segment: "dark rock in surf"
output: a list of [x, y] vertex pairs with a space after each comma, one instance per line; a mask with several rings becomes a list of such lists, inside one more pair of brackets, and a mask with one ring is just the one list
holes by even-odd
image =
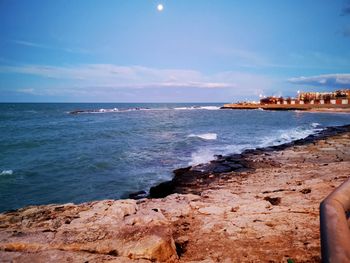
[[169, 181], [161, 183], [155, 186], [150, 188], [150, 197], [153, 198], [163, 198], [173, 193], [174, 191], [175, 186], [173, 180], [171, 181]]
[[232, 171], [232, 168], [230, 166], [222, 165], [217, 165], [213, 168], [212, 172], [213, 170], [213, 173], [224, 173]]

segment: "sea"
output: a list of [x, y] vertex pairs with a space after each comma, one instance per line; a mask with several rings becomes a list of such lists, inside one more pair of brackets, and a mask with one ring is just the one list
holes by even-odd
[[[94, 200], [127, 198], [129, 193], [140, 191], [148, 191], [150, 187], [172, 178], [174, 169], [208, 162], [221, 154], [240, 153], [246, 149], [283, 144], [297, 139], [304, 138], [321, 130], [328, 126], [336, 126], [350, 124], [350, 114], [330, 113], [316, 113], [292, 111], [234, 110], [220, 110], [222, 104], [202, 103], [172, 104], [168, 103], [143, 104], [137, 103], [85, 103], [81, 104], [69, 103], [20, 103], [16, 104], [2, 103], [0, 107], [0, 212], [16, 209], [26, 206], [56, 203], [80, 203]], [[77, 110], [84, 111], [76, 114], [69, 113]]]

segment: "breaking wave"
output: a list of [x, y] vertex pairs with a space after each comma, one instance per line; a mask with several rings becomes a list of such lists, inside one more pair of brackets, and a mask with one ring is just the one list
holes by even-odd
[[189, 107], [176, 107], [173, 109], [178, 110], [218, 110], [221, 108], [217, 106], [191, 106]]
[[196, 151], [191, 154], [191, 159], [188, 164], [189, 165], [193, 166], [210, 162], [210, 161], [214, 160], [216, 155], [221, 154], [221, 155], [236, 154], [242, 153], [245, 150], [254, 148], [253, 145], [249, 144], [242, 144], [240, 145], [228, 145], [223, 147], [221, 146], [216, 146], [209, 148], [202, 148]]
[[303, 139], [322, 130], [323, 129], [317, 128], [316, 127], [319, 125], [310, 125], [315, 128], [309, 129], [301, 128], [300, 127], [287, 130], [279, 130], [276, 135], [271, 136], [267, 137], [264, 137], [262, 141], [258, 147], [264, 147], [280, 145], [285, 143], [289, 143], [296, 140]]
[[3, 170], [0, 174], [1, 175], [12, 175], [13, 174], [13, 170]]
[[92, 114], [105, 113], [119, 113], [123, 112], [140, 111], [154, 111], [175, 110], [218, 110], [221, 108], [218, 106], [191, 106], [189, 107], [178, 107], [170, 108], [172, 107], [158, 108], [143, 108], [139, 107], [131, 108], [124, 108], [118, 109], [120, 108], [103, 109], [105, 108], [97, 109], [76, 110], [68, 112], [71, 114], [77, 114], [88, 113]]
[[[278, 130], [271, 135], [263, 137], [259, 140], [249, 143], [235, 145], [217, 146], [202, 148], [192, 153], [190, 162], [188, 164], [193, 166], [196, 165], [210, 162], [211, 160], [215, 159], [215, 155], [221, 154], [222, 155], [235, 154], [239, 154], [248, 149], [253, 149], [279, 145], [292, 142], [296, 140], [303, 139], [324, 129], [316, 128], [321, 124], [312, 123], [314, 124], [309, 125], [314, 128], [304, 128], [300, 127], [286, 130]], [[201, 134], [197, 135], [192, 134], [187, 137], [196, 137], [208, 140], [208, 138], [216, 140], [218, 136], [214, 133], [209, 133], [205, 134]]]
[[201, 149], [197, 151], [192, 153], [191, 156], [191, 160], [188, 164], [192, 166], [194, 166], [200, 164], [207, 163], [212, 160], [214, 159], [215, 152], [213, 150], [209, 149]]
[[113, 113], [124, 112], [137, 111], [154, 110], [161, 110], [163, 109], [140, 108], [137, 107], [135, 108], [120, 109], [116, 108], [108, 109], [100, 108], [102, 109], [86, 110], [75, 110], [68, 113], [72, 114], [91, 114], [108, 113]]
[[190, 138], [199, 138], [205, 140], [216, 140], [217, 138], [217, 134], [215, 133], [207, 133], [203, 134], [191, 134], [187, 136]]

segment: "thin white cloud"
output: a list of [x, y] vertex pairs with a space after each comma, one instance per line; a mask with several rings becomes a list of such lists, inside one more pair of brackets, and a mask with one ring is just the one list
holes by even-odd
[[26, 41], [20, 40], [12, 40], [11, 42], [15, 43], [16, 44], [26, 46], [40, 48], [44, 48], [48, 49], [51, 48], [45, 45], [40, 44]]
[[290, 83], [303, 85], [318, 86], [324, 86], [332, 88], [332, 87], [337, 88], [350, 88], [350, 74], [326, 74], [324, 75], [313, 76], [307, 77], [300, 77], [292, 78], [288, 80]]
[[[66, 94], [73, 92], [80, 92], [87, 91], [91, 93], [104, 91], [107, 95], [108, 91], [144, 89], [160, 88], [164, 90], [177, 88], [181, 90], [191, 89], [222, 90], [226, 89], [229, 94], [237, 94], [245, 96], [257, 95], [271, 87], [273, 81], [269, 78], [263, 75], [241, 72], [228, 71], [211, 74], [205, 74], [196, 70], [172, 69], [160, 69], [141, 66], [121, 66], [110, 64], [83, 64], [85, 65], [71, 66], [29, 65], [17, 66], [0, 66], [0, 72], [33, 75], [43, 78], [47, 78], [47, 84], [45, 88], [40, 88], [30, 87], [30, 90], [25, 87], [18, 92], [33, 93], [37, 92], [51, 94], [52, 92]], [[57, 80], [64, 84], [57, 86]]]
[[245, 80], [250, 79], [241, 74], [238, 77], [236, 73], [229, 72], [213, 74], [214, 75], [205, 75], [198, 71], [192, 70], [170, 69], [158, 69], [139, 66], [118, 66], [110, 64], [84, 64], [86, 65], [64, 67], [54, 66], [33, 65], [17, 66], [4, 66], [0, 67], [0, 72], [28, 74], [31, 75], [36, 75], [41, 77], [65, 80], [73, 80], [79, 85], [120, 87], [125, 88], [172, 87], [220, 88], [228, 88], [237, 86], [236, 81], [241, 81], [243, 76]]
[[72, 48], [57, 47], [44, 44], [40, 43], [31, 42], [31, 41], [22, 40], [18, 40], [14, 39], [16, 40], [10, 40], [10, 42], [18, 45], [35, 48], [43, 49], [54, 50], [63, 51], [71, 53], [90, 53], [88, 50], [79, 48], [75, 48], [71, 49]]

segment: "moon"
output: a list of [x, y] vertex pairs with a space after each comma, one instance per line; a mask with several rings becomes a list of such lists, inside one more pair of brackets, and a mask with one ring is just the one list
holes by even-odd
[[157, 10], [160, 12], [163, 11], [164, 7], [162, 4], [158, 4], [157, 6]]

